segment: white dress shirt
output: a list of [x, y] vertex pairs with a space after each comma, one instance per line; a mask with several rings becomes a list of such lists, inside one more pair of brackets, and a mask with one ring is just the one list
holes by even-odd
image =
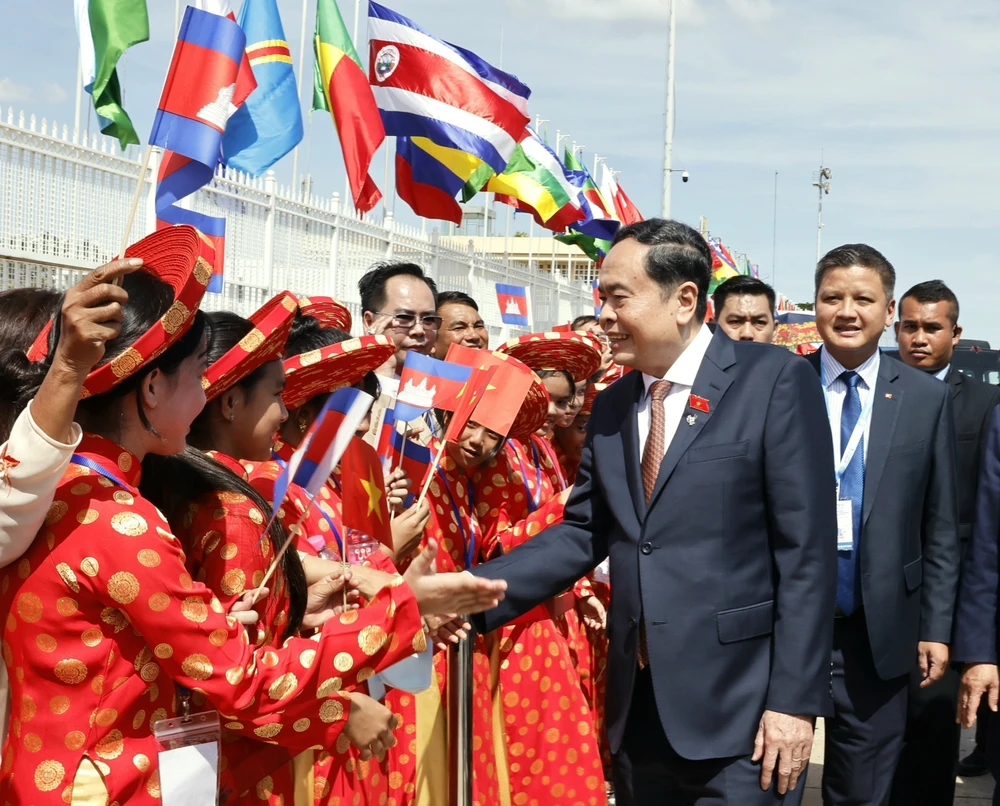
[[640, 456], [641, 460], [650, 428], [651, 385], [656, 381], [665, 380], [672, 384], [670, 391], [663, 403], [665, 423], [664, 456], [670, 445], [689, 402], [689, 398], [697, 375], [708, 348], [713, 338], [713, 333], [707, 325], [703, 324], [693, 340], [685, 349], [663, 377], [659, 378], [643, 373], [645, 393], [637, 408], [637, 416]]
[[946, 381], [951, 368], [950, 363], [941, 370], [935, 373], [935, 377], [939, 380]]
[[[841, 416], [848, 386], [839, 376], [846, 370], [825, 348], [821, 348], [821, 364], [825, 386], [824, 390], [829, 416], [833, 441], [835, 460], [839, 460], [842, 454], [841, 443]], [[880, 352], [877, 348], [874, 354], [855, 370], [861, 379], [858, 388], [862, 411], [867, 404], [870, 395], [874, 394], [880, 363]], [[867, 461], [872, 416], [865, 422], [864, 447], [864, 456]]]

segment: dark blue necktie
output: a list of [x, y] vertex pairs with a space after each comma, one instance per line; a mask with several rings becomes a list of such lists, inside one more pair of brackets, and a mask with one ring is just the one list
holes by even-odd
[[[838, 578], [836, 596], [836, 606], [845, 615], [851, 615], [862, 603], [861, 591], [858, 582], [860, 553], [859, 548], [864, 487], [864, 456], [865, 440], [863, 435], [840, 481], [839, 499], [852, 500], [853, 551], [838, 551]], [[847, 386], [847, 393], [844, 400], [840, 423], [840, 444], [842, 457], [860, 418], [862, 409], [858, 385], [862, 378], [855, 371], [845, 371], [840, 377]]]

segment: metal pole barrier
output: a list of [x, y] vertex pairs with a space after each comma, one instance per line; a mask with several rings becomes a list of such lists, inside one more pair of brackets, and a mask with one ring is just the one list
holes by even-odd
[[448, 713], [449, 719], [448, 732], [449, 764], [449, 801], [452, 806], [472, 806], [472, 677], [473, 643], [475, 639], [471, 637], [460, 642], [456, 648], [448, 651]]

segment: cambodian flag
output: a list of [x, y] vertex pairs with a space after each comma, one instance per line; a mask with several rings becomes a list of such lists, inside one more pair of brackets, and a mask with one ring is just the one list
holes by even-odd
[[599, 317], [601, 312], [602, 307], [599, 290], [599, 281], [595, 279], [592, 283], [592, 289], [594, 305], [594, 313], [595, 317]]
[[155, 201], [158, 229], [179, 224], [191, 224], [212, 239], [216, 247], [215, 273], [207, 290], [221, 294], [224, 263], [225, 220], [176, 206], [179, 200], [196, 192], [211, 180], [220, 161], [222, 140], [228, 120], [245, 98], [234, 98], [239, 84], [240, 70], [245, 58], [245, 35], [234, 19], [190, 7], [186, 9], [148, 143], [160, 147], [165, 151], [159, 170]]
[[497, 283], [496, 288], [499, 308], [501, 313], [501, 319], [504, 324], [525, 327], [529, 327], [527, 292], [525, 287], [508, 285]]
[[472, 370], [468, 367], [446, 362], [410, 351], [407, 355], [400, 377], [400, 388], [394, 410], [395, 422], [411, 422], [433, 408], [454, 411], [457, 405], [459, 395]]
[[371, 396], [359, 390], [349, 387], [337, 391], [332, 394], [281, 474], [275, 482], [273, 503], [276, 511], [284, 497], [290, 484], [294, 483], [305, 489], [311, 496], [315, 496], [334, 470], [374, 402]]

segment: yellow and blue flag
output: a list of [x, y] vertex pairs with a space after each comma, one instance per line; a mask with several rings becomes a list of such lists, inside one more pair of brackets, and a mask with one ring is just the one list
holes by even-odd
[[258, 86], [245, 103], [230, 119], [222, 144], [223, 162], [233, 168], [257, 177], [293, 149], [303, 138], [303, 124], [292, 60], [275, 0], [245, 0], [237, 20], [246, 35], [246, 53]]

